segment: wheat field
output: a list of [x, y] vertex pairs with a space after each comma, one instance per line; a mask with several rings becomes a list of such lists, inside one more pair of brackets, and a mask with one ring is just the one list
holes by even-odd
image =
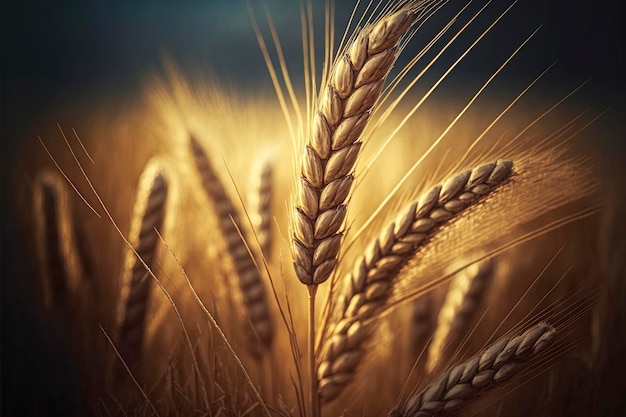
[[[506, 74], [542, 34], [531, 26], [475, 84], [442, 92], [437, 87], [462, 69], [466, 58], [516, 11], [509, 3], [485, 22], [491, 3], [452, 9], [443, 1], [405, 0], [357, 3], [344, 20], [336, 18], [332, 2], [304, 2], [291, 13], [301, 26], [301, 52], [295, 59], [285, 54], [280, 43], [287, 35], [275, 29], [271, 8], [249, 3], [249, 21], [266, 66], [258, 70], [273, 88], [241, 87], [165, 54], [131, 99], [108, 96], [68, 104], [46, 116], [19, 149], [10, 201], [17, 218], [15, 227], [26, 250], [22, 279], [30, 292], [23, 326], [42, 326], [39, 343], [57, 353], [31, 361], [30, 365], [49, 375], [51, 400], [33, 401], [25, 415], [164, 416], [483, 416], [620, 416], [626, 409], [623, 376], [626, 230], [624, 223], [623, 169], [593, 141], [607, 131], [604, 108], [594, 108], [575, 97], [594, 83], [583, 80], [559, 91], [551, 61], [511, 83], [518, 73]], [[6, 407], [6, 415], [18, 415], [17, 408]], [[236, 54], [237, 37], [227, 45]], [[12, 397], [21, 391], [9, 382]]]

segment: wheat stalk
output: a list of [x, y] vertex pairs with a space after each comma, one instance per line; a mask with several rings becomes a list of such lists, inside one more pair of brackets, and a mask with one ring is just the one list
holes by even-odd
[[402, 268], [439, 228], [458, 214], [483, 198], [508, 179], [512, 174], [512, 161], [499, 161], [462, 172], [448, 179], [441, 185], [435, 186], [421, 196], [419, 200], [401, 211], [396, 221], [389, 224], [384, 230], [372, 243], [364, 256], [358, 259], [353, 273], [346, 276], [347, 288], [342, 297], [342, 303], [339, 307], [341, 315], [332, 329], [318, 368], [319, 392], [323, 401], [327, 402], [338, 396], [352, 378], [364, 353], [364, 345], [369, 337], [373, 323], [366, 323], [385, 303], [392, 289], [394, 279]]
[[264, 256], [266, 260], [270, 260], [272, 244], [272, 215], [273, 175], [273, 168], [272, 161], [265, 157], [255, 168], [250, 177], [250, 190], [248, 194], [248, 210], [253, 229], [258, 239], [261, 252]]
[[155, 165], [150, 165], [144, 171], [141, 176], [132, 217], [129, 240], [133, 246], [133, 250], [128, 252], [123, 275], [123, 284], [118, 313], [117, 338], [117, 346], [121, 356], [130, 369], [137, 364], [144, 335], [146, 314], [148, 307], [152, 283], [150, 274], [146, 267], [152, 269], [157, 249], [158, 236], [155, 230], [163, 226], [168, 188], [167, 180]]
[[257, 358], [262, 357], [257, 340], [267, 349], [271, 346], [274, 331], [267, 299], [265, 285], [247, 244], [248, 240], [236, 209], [232, 201], [227, 194], [208, 157], [195, 137], [190, 137], [190, 150], [204, 189], [209, 199], [213, 201], [217, 214], [219, 227], [233, 261], [248, 318], [252, 327], [251, 332], [251, 340], [248, 346], [251, 354]]
[[310, 399], [312, 416], [317, 417], [319, 413], [317, 378], [315, 374], [315, 297], [318, 285], [326, 281], [334, 270], [338, 262], [337, 258], [343, 237], [343, 226], [347, 210], [346, 201], [350, 192], [354, 178], [352, 171], [362, 144], [359, 139], [369, 119], [373, 107], [380, 96], [388, 73], [398, 54], [398, 46], [401, 39], [416, 20], [415, 7], [407, 7], [386, 16], [360, 31], [331, 69], [330, 76], [321, 92], [320, 106], [314, 116], [309, 137], [300, 165], [300, 174], [291, 221], [292, 236], [292, 255], [295, 272], [301, 282], [308, 286], [309, 300], [309, 335]]
[[429, 349], [426, 369], [431, 373], [437, 366], [441, 366], [446, 358], [445, 355], [450, 348], [452, 342], [467, 330], [469, 323], [481, 300], [487, 285], [493, 274], [494, 263], [492, 259], [471, 265], [459, 273], [451, 280], [448, 292], [438, 315], [437, 324]]
[[43, 303], [46, 308], [60, 307], [65, 306], [71, 296], [75, 294], [79, 286], [83, 274], [81, 262], [77, 258], [77, 248], [69, 198], [63, 178], [58, 174], [51, 172], [43, 172], [37, 176], [34, 182], [33, 201], [38, 250], [41, 264], [41, 280]]
[[389, 415], [395, 417], [429, 417], [458, 410], [471, 400], [497, 386], [502, 384], [521, 371], [528, 360], [540, 353], [555, 339], [556, 332], [553, 327], [545, 323], [539, 323], [519, 335], [505, 337], [492, 345], [466, 362], [451, 369], [440, 375], [434, 383], [399, 408], [393, 410]]

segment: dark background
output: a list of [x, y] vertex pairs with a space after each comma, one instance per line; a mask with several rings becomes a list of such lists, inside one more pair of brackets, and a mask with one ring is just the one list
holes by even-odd
[[[160, 67], [162, 54], [166, 52], [182, 65], [197, 65], [240, 87], [271, 86], [251, 25], [244, 0], [164, 1], [67, 1], [51, 2], [27, 0], [18, 2], [2, 2], [2, 137], [56, 105], [91, 95], [137, 93], [146, 74]], [[572, 87], [592, 77], [592, 89], [597, 97], [611, 105], [619, 102], [624, 85], [624, 18], [619, 1], [520, 0], [503, 20], [464, 62], [452, 79], [457, 86], [478, 77], [482, 80], [504, 57], [538, 26], [543, 25], [540, 32], [504, 75], [512, 82], [521, 74], [536, 74], [556, 59], [556, 80]], [[296, 82], [301, 73], [300, 28], [298, 0], [267, 0]], [[425, 38], [462, 7], [465, 1], [451, 0], [418, 37]], [[510, 4], [510, 0], [495, 0], [467, 36], [468, 40]], [[353, 2], [336, 0], [337, 22], [339, 29], [347, 22]], [[323, 0], [314, 0], [318, 26], [323, 23]], [[262, 1], [252, 1], [259, 20], [263, 21]], [[483, 0], [469, 7], [468, 14], [482, 6]], [[423, 42], [410, 43], [409, 49], [421, 47]]]
[[[166, 52], [183, 66], [197, 66], [242, 89], [270, 89], [271, 85], [248, 17], [245, 2], [236, 0], [198, 1], [29, 1], [2, 2], [1, 20], [1, 60], [2, 244], [2, 415], [70, 415], [80, 394], [61, 340], [49, 341], [36, 314], [35, 304], [23, 279], [31, 274], [10, 210], [15, 158], [20, 144], [35, 138], [21, 135], [30, 130], [34, 121], [53, 116], [59, 107], [85, 97], [112, 96], [131, 97], [139, 92], [145, 77], [161, 66], [161, 53]], [[472, 86], [473, 91], [520, 42], [542, 23], [544, 28], [502, 76], [507, 85], [525, 85], [548, 65], [557, 60], [550, 83], [543, 90], [569, 91], [588, 78], [593, 78], [580, 97], [593, 107], [611, 109], [603, 121], [614, 133], [603, 143], [618, 155], [624, 156], [624, 18], [619, 1], [521, 0], [442, 88], [441, 94], [454, 94]], [[297, 0], [267, 0], [297, 85], [301, 79], [300, 26]], [[432, 25], [417, 35], [425, 38], [465, 2], [451, 0]], [[336, 0], [338, 28], [343, 26], [352, 8], [351, 2]], [[488, 22], [511, 3], [507, 1], [495, 1], [481, 21]], [[261, 2], [253, 2], [258, 18], [263, 21]], [[316, 22], [323, 22], [322, 7], [316, 7]], [[470, 7], [476, 11], [481, 2]], [[459, 55], [460, 47], [450, 55]], [[452, 61], [442, 59], [442, 66]]]
[[[136, 91], [144, 75], [161, 65], [161, 52], [167, 52], [182, 64], [195, 63], [239, 85], [270, 85], [243, 0], [167, 1], [70, 1], [50, 2], [29, 0], [17, 2], [4, 2], [2, 14], [2, 75], [3, 127], [30, 120], [33, 113], [49, 108], [49, 104], [70, 100], [78, 95], [108, 92], [112, 93]], [[498, 50], [509, 51], [541, 23], [544, 27], [529, 46], [530, 52], [515, 62], [507, 76], [513, 79], [519, 73], [535, 72], [558, 59], [559, 78], [573, 85], [589, 77], [594, 79], [593, 89], [603, 94], [621, 93], [617, 87], [624, 87], [623, 15], [618, 1], [520, 0], [472, 56], [462, 73], [453, 77], [459, 82], [489, 73], [493, 66], [487, 58]], [[288, 58], [295, 63], [300, 63], [300, 25], [297, 0], [268, 0], [269, 7]], [[451, 0], [433, 20], [433, 26], [438, 27], [466, 2]], [[338, 28], [347, 21], [353, 2], [336, 0]], [[490, 20], [510, 4], [510, 0], [495, 0], [483, 17], [483, 22]], [[315, 0], [317, 23], [323, 23], [323, 1]], [[263, 20], [261, 1], [252, 1], [259, 20]], [[469, 9], [476, 10], [485, 2], [477, 1]], [[294, 70], [296, 77], [302, 72]]]

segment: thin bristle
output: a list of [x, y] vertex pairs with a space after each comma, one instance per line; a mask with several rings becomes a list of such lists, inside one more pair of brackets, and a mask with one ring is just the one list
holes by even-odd
[[328, 81], [321, 93], [321, 103], [315, 116], [301, 162], [292, 226], [293, 231], [292, 252], [295, 271], [301, 282], [307, 285], [315, 285], [326, 281], [337, 265], [337, 257], [343, 235], [343, 225], [346, 214], [346, 201], [351, 190], [354, 177], [352, 171], [361, 147], [360, 137], [369, 119], [373, 107], [380, 96], [387, 75], [397, 55], [398, 43], [415, 20], [414, 11], [405, 9], [388, 16], [359, 33], [340, 59], [335, 63]]
[[248, 317], [252, 326], [251, 333], [252, 339], [248, 345], [250, 353], [260, 359], [261, 352], [257, 342], [257, 338], [267, 350], [271, 345], [274, 331], [264, 283], [260, 273], [250, 252], [250, 246], [238, 214], [232, 201], [227, 194], [208, 157], [197, 140], [191, 136], [190, 141], [190, 150], [204, 189], [209, 199], [213, 201], [219, 220], [218, 224], [231, 256], [235, 270], [239, 280], [239, 285]]
[[455, 411], [466, 405], [473, 399], [504, 383], [524, 369], [526, 362], [539, 354], [555, 340], [556, 330], [551, 326], [545, 323], [540, 323], [530, 328], [523, 333], [518, 335], [505, 337], [492, 345], [466, 362], [445, 372], [432, 384], [401, 407], [390, 412], [389, 416], [400, 417], [427, 417]]
[[121, 356], [130, 369], [138, 363], [144, 337], [146, 313], [148, 308], [152, 283], [151, 275], [146, 266], [152, 271], [157, 251], [158, 236], [155, 229], [160, 229], [164, 220], [168, 187], [167, 181], [161, 172], [150, 165], [144, 172], [140, 180], [132, 218], [129, 240], [132, 244], [134, 251], [129, 252], [124, 271], [122, 293], [120, 298], [117, 337], [117, 345]]
[[468, 330], [469, 324], [482, 298], [487, 285], [493, 274], [494, 260], [490, 259], [480, 263], [469, 266], [452, 278], [448, 292], [438, 315], [437, 324], [428, 353], [428, 360], [426, 366], [427, 371], [431, 372], [437, 367], [442, 367], [454, 342]]
[[336, 321], [328, 340], [318, 371], [320, 386], [319, 392], [323, 401], [327, 402], [337, 397], [353, 377], [365, 351], [364, 346], [370, 337], [373, 324], [367, 323], [386, 302], [394, 286], [394, 279], [420, 247], [424, 246], [433, 234], [457, 215], [492, 193], [496, 187], [507, 181], [513, 173], [511, 161], [499, 161], [462, 172], [446, 180], [442, 185], [436, 186], [427, 192], [417, 201], [401, 211], [396, 221], [389, 224], [379, 236], [372, 243], [364, 256], [358, 259], [353, 273], [346, 277], [347, 288], [342, 295], [343, 302], [340, 307], [340, 316]]

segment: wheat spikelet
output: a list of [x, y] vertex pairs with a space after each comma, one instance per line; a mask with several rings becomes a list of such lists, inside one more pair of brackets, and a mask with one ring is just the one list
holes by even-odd
[[326, 281], [337, 264], [337, 257], [343, 235], [342, 227], [346, 213], [346, 201], [354, 179], [352, 170], [362, 144], [358, 140], [369, 119], [373, 107], [380, 95], [387, 75], [396, 58], [399, 41], [416, 19], [415, 12], [410, 9], [403, 9], [382, 19], [373, 25], [361, 31], [334, 66], [329, 79], [321, 94], [321, 103], [313, 121], [309, 139], [302, 157], [295, 207], [292, 213], [292, 254], [295, 271], [301, 282], [307, 285], [315, 285]]
[[250, 190], [248, 194], [248, 210], [253, 229], [259, 241], [261, 251], [266, 259], [270, 259], [272, 243], [272, 218], [273, 170], [272, 161], [266, 157], [258, 164], [250, 177]]
[[190, 141], [191, 152], [204, 189], [207, 195], [214, 203], [217, 214], [222, 235], [226, 241], [228, 249], [232, 257], [234, 266], [239, 279], [239, 285], [249, 320], [252, 326], [251, 333], [252, 340], [249, 345], [249, 350], [255, 357], [259, 358], [261, 353], [257, 341], [257, 337], [265, 348], [270, 348], [273, 336], [273, 327], [264, 284], [262, 278], [246, 245], [245, 232], [241, 226], [241, 222], [233, 203], [227, 194], [210, 161], [197, 140], [191, 136]]
[[453, 341], [465, 332], [474, 313], [483, 296], [485, 288], [493, 273], [494, 261], [491, 259], [471, 265], [459, 273], [451, 280], [448, 292], [438, 315], [437, 324], [429, 349], [426, 369], [431, 373], [437, 366], [441, 366], [446, 358], [445, 354], [450, 348]]
[[433, 187], [417, 201], [401, 211], [396, 221], [389, 224], [381, 234], [372, 243], [364, 256], [358, 259], [353, 273], [347, 276], [348, 287], [342, 297], [343, 301], [339, 307], [341, 316], [337, 320], [328, 340], [318, 371], [320, 397], [326, 402], [335, 398], [345, 387], [352, 378], [364, 353], [364, 345], [368, 338], [372, 329], [372, 323], [365, 324], [385, 302], [390, 294], [393, 284], [393, 279], [419, 248], [425, 244], [433, 233], [456, 215], [477, 202], [490, 193], [512, 175], [512, 161], [499, 161], [465, 171], [448, 179], [441, 185]]
[[395, 417], [429, 417], [458, 410], [474, 398], [505, 382], [518, 373], [524, 366], [526, 362], [546, 348], [555, 338], [556, 332], [553, 327], [545, 323], [539, 323], [519, 335], [506, 337], [495, 343], [466, 362], [451, 369], [440, 375], [434, 383], [399, 408], [392, 411], [389, 415]]
[[153, 269], [157, 248], [158, 236], [155, 230], [161, 227], [164, 219], [168, 189], [167, 181], [156, 165], [149, 165], [144, 171], [141, 176], [132, 216], [129, 240], [133, 246], [133, 251], [128, 251], [124, 270], [122, 291], [119, 305], [117, 335], [117, 345], [121, 356], [130, 368], [137, 364], [144, 335], [146, 314], [148, 307], [152, 283], [152, 279], [146, 267]]
[[72, 218], [72, 214], [67, 191], [63, 180], [58, 174], [50, 172], [43, 172], [36, 177], [33, 192], [33, 203], [38, 249], [41, 266], [41, 281], [43, 302], [46, 309], [63, 307], [71, 296], [75, 294], [82, 278], [83, 273], [80, 261], [77, 258], [77, 252]]

